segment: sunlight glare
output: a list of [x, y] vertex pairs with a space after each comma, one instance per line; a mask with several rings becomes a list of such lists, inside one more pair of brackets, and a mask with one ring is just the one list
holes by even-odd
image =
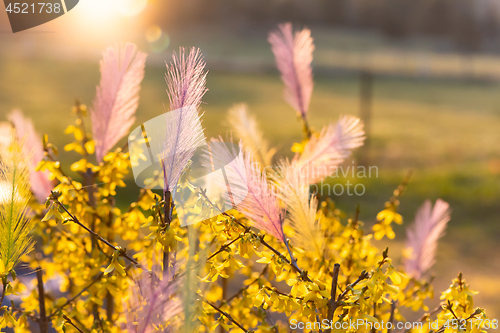
[[131, 38], [131, 33], [134, 32], [139, 21], [132, 17], [141, 13], [147, 5], [148, 0], [86, 0], [81, 2], [75, 12], [75, 20], [70, 22], [71, 35], [74, 40], [78, 40], [80, 44], [84, 44], [90, 46], [102, 47], [103, 44], [109, 44], [109, 40], [122, 40], [125, 38]]
[[141, 13], [145, 8], [147, 4], [148, 0], [120, 0], [118, 4], [118, 10], [121, 15], [127, 17], [135, 16]]

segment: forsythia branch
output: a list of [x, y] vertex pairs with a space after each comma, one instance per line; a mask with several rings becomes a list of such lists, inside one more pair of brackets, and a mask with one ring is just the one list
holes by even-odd
[[[331, 299], [330, 302], [328, 316], [328, 320], [332, 320], [334, 315], [335, 311], [347, 294], [353, 288], [360, 282], [365, 279], [369, 278], [370, 274], [364, 270], [357, 279], [357, 280], [347, 286], [346, 288], [338, 297], [333, 303]], [[336, 280], [336, 276], [338, 279], [338, 273], [340, 268], [340, 264], [335, 264], [334, 269], [334, 280]], [[331, 294], [333, 298], [336, 293], [336, 287], [334, 293], [333, 289], [333, 282], [337, 285], [336, 281], [333, 281], [332, 282], [332, 290]], [[325, 332], [331, 332], [331, 328]]]
[[41, 333], [48, 333], [48, 320], [46, 314], [45, 300], [45, 296], [43, 280], [43, 275], [41, 267], [36, 268], [36, 273], [38, 285], [39, 302], [40, 312], [39, 325]]
[[129, 256], [123, 248], [115, 246], [110, 243], [94, 231], [83, 224], [74, 215], [70, 213], [67, 209], [58, 199], [56, 194], [53, 190], [50, 199], [55, 203], [61, 207], [70, 217], [72, 222], [77, 224], [91, 234], [98, 240], [102, 242], [114, 250], [119, 252], [121, 257], [123, 256], [136, 265], [141, 266], [136, 260]]
[[297, 265], [293, 259], [291, 261], [264, 240], [264, 235], [260, 236], [256, 234], [248, 227], [243, 224], [237, 219], [231, 215], [223, 211], [217, 206], [213, 203], [211, 201], [207, 196], [203, 188], [200, 192], [202, 195], [212, 207], [216, 209], [223, 215], [234, 220], [237, 224], [244, 228], [245, 228], [245, 232], [250, 232], [260, 239], [261, 244], [262, 244], [278, 256], [287, 263], [305, 280], [309, 282], [313, 282], [309, 277], [306, 272], [301, 270]]
[[227, 318], [233, 323], [240, 328], [243, 332], [249, 333], [253, 332], [247, 330], [240, 324], [230, 315], [216, 306], [216, 305], [211, 302], [207, 300], [204, 301], [208, 304], [218, 312]]
[[63, 317], [69, 325], [73, 326], [78, 332], [83, 333], [84, 333], [83, 331], [74, 324], [70, 318], [63, 314]]
[[336, 306], [336, 294], [338, 281], [338, 277], [340, 270], [340, 264], [336, 263], [334, 267], [332, 278], [331, 293], [331, 297], [329, 302], [328, 315], [328, 319], [330, 322], [333, 318]]
[[4, 298], [6, 293], [7, 283], [7, 277], [3, 277], [5, 278], [2, 278], [2, 285], [3, 283], [2, 294], [0, 300], [0, 307], [2, 306]]

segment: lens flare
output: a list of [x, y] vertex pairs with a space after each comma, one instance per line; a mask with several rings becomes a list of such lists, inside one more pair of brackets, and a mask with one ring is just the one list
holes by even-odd
[[157, 25], [151, 25], [146, 31], [146, 40], [151, 43], [153, 43], [159, 40], [162, 36], [162, 29]]

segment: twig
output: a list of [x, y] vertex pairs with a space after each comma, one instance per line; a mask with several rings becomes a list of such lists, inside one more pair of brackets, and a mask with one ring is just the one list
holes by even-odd
[[[114, 303], [114, 298], [112, 294], [108, 291], [107, 290], [106, 299], [106, 313], [107, 319], [112, 325], [113, 323], [113, 316], [115, 304]], [[115, 240], [114, 239], [114, 235], [112, 226], [113, 226], [114, 217], [113, 208], [109, 211], [107, 223], [108, 231], [107, 238], [111, 241]], [[111, 206], [114, 208], [115, 206], [115, 200], [112, 196], [109, 201]]]
[[260, 279], [266, 272], [268, 268], [268, 266], [266, 265], [258, 277], [251, 282], [251, 283], [247, 285], [242, 288], [226, 301], [226, 303], [228, 303], [232, 301], [232, 300], [240, 295], [246, 290], [247, 290], [249, 286], [254, 284], [255, 283], [260, 280]]
[[294, 265], [298, 267], [296, 259], [294, 257], [289, 245], [289, 240], [287, 239], [285, 239], [285, 245], [288, 251], [290, 258], [291, 263]]
[[43, 275], [42, 271], [40, 267], [38, 267], [36, 272], [38, 287], [39, 300], [40, 314], [40, 318], [39, 322], [40, 332], [43, 333], [48, 333], [48, 322], [46, 314], [45, 299], [44, 287], [43, 280]]
[[39, 318], [35, 316], [25, 312], [20, 309], [18, 309], [14, 306], [16, 305], [14, 303], [11, 309], [12, 311], [12, 313], [16, 313], [20, 315], [26, 314], [26, 316], [34, 322], [38, 322], [39, 320]]
[[221, 246], [219, 250], [215, 252], [208, 258], [206, 259], [209, 260], [211, 259], [220, 253], [224, 251], [232, 245], [232, 244], [241, 239], [242, 236], [240, 234], [239, 236], [230, 242]]
[[80, 222], [77, 217], [70, 213], [66, 207], [58, 200], [54, 194], [54, 192], [52, 192], [52, 200], [62, 208], [70, 217], [72, 222], [76, 223], [78, 225], [83, 228], [88, 232], [93, 235], [96, 239], [102, 242], [111, 248], [116, 251], [119, 251], [120, 255], [126, 258], [130, 261], [136, 265], [141, 266], [136, 260], [131, 257], [121, 248], [113, 245], [98, 234], [97, 233]]
[[63, 318], [65, 319], [67, 323], [74, 327], [78, 332], [83, 333], [85, 332], [83, 331], [74, 324], [70, 318], [63, 314]]
[[[220, 253], [226, 248], [230, 246], [233, 242], [237, 240], [238, 239], [236, 239], [231, 242], [225, 245], [222, 245], [220, 249], [213, 254], [208, 258], [206, 260], [207, 262], [211, 259], [216, 255]], [[185, 275], [187, 270], [186, 270], [181, 273], [177, 274], [174, 275], [173, 279], [176, 279], [181, 277]], [[198, 263], [191, 268], [195, 268], [202, 264], [200, 263]], [[212, 239], [212, 242], [209, 244], [212, 245], [213, 241]]]
[[289, 294], [287, 294], [278, 290], [274, 287], [264, 286], [262, 287], [272, 292], [274, 292], [282, 296], [287, 296], [285, 297], [293, 298], [298, 300], [302, 300], [304, 299], [303, 297], [293, 296]]
[[347, 292], [353, 288], [360, 282], [365, 279], [369, 278], [369, 273], [365, 271], [363, 271], [357, 279], [357, 280], [347, 286], [345, 290], [341, 293], [337, 299], [335, 306], [337, 307], [342, 299], [346, 296]]
[[[82, 188], [78, 189], [74, 184], [74, 180], [65, 173], [60, 164], [59, 164], [58, 168], [62, 176], [67, 179], [70, 184], [73, 188], [74, 190], [78, 192], [78, 191], [82, 190]], [[50, 153], [47, 148], [46, 150], [44, 147], [44, 151], [46, 152], [46, 156], [53, 162], [58, 162]]]
[[308, 139], [310, 139], [312, 135], [312, 131], [311, 130], [305, 114], [300, 113], [303, 124], [304, 133], [305, 133]]
[[[164, 206], [164, 211], [165, 223], [164, 227], [169, 227], [172, 220], [171, 210], [172, 202], [171, 203], [172, 197], [171, 192], [166, 189], [167, 179], [166, 171], [163, 159], [161, 159], [162, 168], [164, 176], [165, 188], [163, 192]], [[168, 248], [163, 250], [163, 268], [164, 278], [168, 277], [169, 273], [170, 261], [170, 254]]]
[[[376, 320], [377, 318], [377, 304], [378, 303], [374, 302], [373, 307], [373, 316]], [[376, 333], [377, 331], [375, 327], [372, 327], [371, 331], [372, 333]]]
[[[58, 312], [70, 304], [90, 288], [96, 283], [104, 276], [104, 272], [100, 273], [94, 277], [93, 281], [90, 283], [85, 287], [78, 293], [73, 297], [65, 302], [65, 303], [54, 310], [48, 317], [49, 319], [51, 318]], [[130, 263], [125, 269], [126, 270], [130, 269], [132, 267]]]
[[390, 200], [391, 203], [394, 204], [396, 202], [397, 198], [401, 196], [406, 188], [412, 176], [413, 172], [413, 170], [409, 170], [408, 172], [401, 182], [398, 186]]
[[53, 317], [56, 313], [64, 308], [75, 300], [82, 294], [86, 291], [96, 283], [105, 275], [102, 271], [101, 273], [100, 273], [94, 277], [93, 281], [85, 287], [78, 293], [75, 296], [68, 300], [62, 305], [57, 308], [50, 314], [48, 318], [49, 318]]
[[388, 324], [388, 326], [387, 333], [390, 333], [393, 326], [393, 324], [392, 326], [394, 319], [395, 313], [397, 301], [393, 301], [391, 304], [391, 308], [390, 317], [388, 323], [390, 323], [391, 325]]
[[274, 321], [271, 316], [270, 313], [269, 309], [266, 309], [264, 310], [266, 314], [266, 318], [268, 321], [268, 322], [272, 329], [275, 333], [279, 333], [278, 329], [275, 322]]
[[2, 285], [3, 283], [2, 294], [0, 300], [0, 307], [2, 306], [4, 298], [6, 293], [7, 283], [7, 278], [5, 277], [6, 278], [2, 278]]
[[208, 304], [218, 312], [227, 318], [238, 327], [243, 331], [247, 333], [251, 333], [247, 330], [240, 324], [235, 320], [232, 317], [232, 316], [227, 313], [219, 308], [214, 304], [211, 302], [207, 300], [204, 301]]
[[[222, 282], [221, 280], [222, 286], [222, 294], [221, 303], [227, 302], [226, 301], [227, 297], [228, 279], [229, 278], [222, 278]], [[219, 327], [219, 332], [221, 333], [225, 333], [227, 332], [221, 324]]]
[[264, 235], [260, 236], [256, 234], [248, 227], [243, 224], [237, 219], [229, 214], [223, 211], [213, 203], [211, 201], [206, 195], [205, 191], [201, 188], [200, 192], [202, 195], [212, 207], [216, 209], [223, 215], [234, 220], [237, 224], [244, 228], [245, 228], [245, 232], [249, 232], [259, 238], [261, 243], [270, 250], [277, 255], [292, 267], [296, 272], [300, 274], [303, 279], [309, 282], [313, 281], [308, 277], [307, 273], [301, 270], [293, 260], [291, 261], [264, 240]]
[[460, 322], [460, 321], [464, 319], [459, 319], [453, 310], [451, 304], [448, 308], [448, 309], [452, 314], [456, 320]]
[[[336, 293], [338, 282], [338, 277], [340, 270], [340, 264], [336, 263], [334, 267], [332, 278], [331, 293], [331, 297], [329, 302], [328, 311], [328, 321], [331, 323], [333, 319], [334, 314], [336, 307]], [[331, 328], [327, 331], [327, 332], [331, 332]]]

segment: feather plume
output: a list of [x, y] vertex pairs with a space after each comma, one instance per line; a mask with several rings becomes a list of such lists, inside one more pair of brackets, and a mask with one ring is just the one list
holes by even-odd
[[319, 221], [315, 218], [318, 205], [318, 199], [314, 196], [310, 197], [310, 192], [309, 185], [301, 175], [299, 170], [294, 163], [291, 163], [287, 160], [281, 160], [278, 164], [279, 173], [272, 176], [280, 188], [279, 195], [281, 199], [285, 204], [287, 208], [288, 214], [286, 221], [292, 228], [294, 232], [293, 240], [293, 244], [309, 252], [316, 254], [319, 258], [323, 257], [326, 243]]
[[439, 239], [444, 235], [447, 224], [450, 219], [450, 211], [448, 203], [438, 198], [433, 208], [430, 201], [428, 199], [417, 212], [414, 223], [407, 231], [407, 248], [411, 249], [411, 256], [405, 262], [405, 268], [407, 273], [411, 274], [418, 279], [430, 269], [434, 264]]
[[200, 106], [202, 98], [206, 92], [206, 77], [205, 64], [200, 50], [192, 47], [187, 57], [184, 48], [180, 49], [179, 54], [174, 53], [172, 62], [167, 67], [167, 72], [165, 76], [167, 84], [167, 91], [170, 102], [170, 110], [173, 110], [189, 106], [195, 106], [196, 110]]
[[163, 143], [162, 164], [164, 179], [164, 191], [172, 191], [176, 185], [185, 167], [197, 148], [205, 139], [198, 110], [203, 96], [207, 90], [205, 87], [206, 81], [205, 63], [199, 50], [193, 48], [187, 57], [183, 48], [178, 55], [174, 53], [172, 62], [167, 67], [166, 81], [168, 87], [167, 91], [169, 98], [171, 112], [166, 113], [167, 121], [167, 128], [165, 140]]
[[363, 142], [365, 138], [364, 134], [363, 125], [359, 118], [351, 116], [341, 116], [337, 124], [331, 124], [323, 129], [318, 136], [313, 136], [310, 141], [306, 144], [300, 157], [296, 159], [296, 165], [303, 177], [306, 177], [306, 181], [310, 184], [318, 182], [330, 175], [332, 171], [350, 155], [352, 150], [363, 145]]
[[0, 122], [0, 146], [9, 146], [11, 142], [12, 138], [12, 132], [11, 134], [12, 129], [12, 125], [7, 122]]
[[49, 177], [49, 172], [36, 170], [39, 164], [44, 159], [44, 151], [41, 138], [36, 131], [31, 120], [23, 116], [22, 112], [18, 110], [14, 110], [8, 117], [9, 121], [14, 125], [17, 143], [22, 144], [22, 150], [25, 157], [30, 159], [29, 160], [28, 166], [30, 174], [30, 180], [31, 190], [39, 203], [44, 203], [53, 188], [53, 183]]
[[204, 160], [207, 163], [224, 166], [225, 177], [219, 177], [215, 179], [217, 186], [222, 189], [230, 188], [228, 198], [224, 198], [229, 202], [239, 202], [236, 208], [243, 213], [253, 226], [272, 235], [286, 244], [285, 237], [283, 231], [283, 224], [285, 215], [285, 211], [280, 205], [274, 186], [268, 182], [266, 175], [261, 172], [261, 166], [253, 160], [252, 153], [244, 148], [240, 141], [239, 148], [243, 153], [241, 154], [223, 143], [221, 138], [219, 139], [212, 139], [210, 145], [210, 155]]
[[275, 148], [269, 150], [269, 144], [264, 138], [264, 136], [256, 120], [255, 116], [249, 114], [247, 104], [236, 104], [229, 111], [229, 115], [228, 119], [233, 131], [240, 140], [242, 140], [244, 146], [255, 154], [255, 158], [264, 166], [271, 166], [273, 157], [276, 152]]
[[144, 76], [144, 69], [147, 54], [137, 51], [137, 47], [134, 44], [128, 43], [123, 46], [110, 47], [105, 50], [100, 65], [101, 78], [100, 83], [96, 90], [96, 96], [91, 111], [93, 138], [95, 142], [96, 159], [100, 162], [108, 151], [121, 139], [128, 134], [130, 128], [135, 120], [135, 113], [138, 106], [139, 98], [140, 84]]
[[130, 297], [126, 305], [127, 311], [127, 331], [146, 333], [153, 332], [155, 327], [170, 321], [182, 312], [183, 307], [182, 302], [176, 295], [179, 289], [180, 279], [174, 279], [176, 267], [175, 262], [171, 274], [166, 275], [162, 280], [158, 277], [164, 275], [159, 264], [154, 264], [152, 271], [144, 272], [134, 277], [134, 283], [130, 287]]
[[0, 264], [5, 271], [14, 268], [20, 261], [22, 256], [31, 251], [33, 244], [33, 240], [29, 237], [29, 233], [34, 226], [34, 222], [26, 215], [28, 202], [30, 198], [29, 183], [29, 170], [28, 165], [24, 159], [21, 147], [13, 138], [10, 145], [0, 147], [0, 260]]
[[293, 36], [292, 23], [286, 23], [278, 26], [278, 30], [271, 32], [268, 39], [275, 57], [277, 66], [281, 74], [282, 80], [285, 85], [284, 98], [291, 106], [305, 118], [308, 111], [314, 83], [311, 64], [313, 59], [313, 52], [315, 48], [311, 35], [311, 31], [307, 29], [297, 32]]

